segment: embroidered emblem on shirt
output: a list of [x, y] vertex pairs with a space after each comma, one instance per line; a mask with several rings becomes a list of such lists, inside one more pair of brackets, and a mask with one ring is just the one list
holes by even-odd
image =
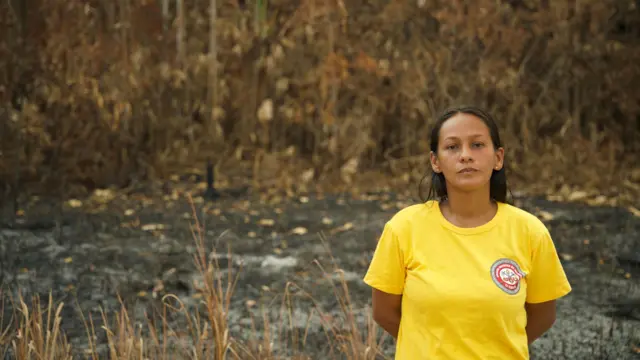
[[509, 259], [503, 258], [495, 261], [491, 268], [491, 275], [492, 279], [496, 285], [508, 294], [513, 295], [519, 293], [521, 279], [525, 277], [525, 273], [520, 268], [516, 262]]

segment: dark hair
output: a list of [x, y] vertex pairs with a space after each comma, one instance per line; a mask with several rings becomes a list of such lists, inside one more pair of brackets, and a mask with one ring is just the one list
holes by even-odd
[[[495, 150], [502, 146], [498, 127], [493, 117], [487, 112], [480, 108], [472, 106], [457, 106], [445, 110], [438, 118], [431, 132], [430, 139], [430, 148], [432, 152], [437, 153], [439, 142], [440, 129], [445, 122], [456, 114], [462, 113], [476, 116], [487, 125]], [[499, 171], [494, 170], [490, 179], [490, 198], [500, 202], [507, 202], [507, 179], [505, 171], [505, 165]], [[447, 199], [447, 189], [444, 174], [431, 171], [431, 184], [427, 198], [422, 200], [425, 202], [435, 197], [439, 200]], [[422, 182], [429, 176], [428, 174], [420, 181], [419, 188], [420, 197], [422, 198]]]

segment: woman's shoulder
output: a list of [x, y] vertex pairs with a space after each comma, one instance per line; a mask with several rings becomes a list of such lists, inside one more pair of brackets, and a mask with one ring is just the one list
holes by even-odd
[[439, 211], [435, 201], [430, 201], [423, 203], [418, 203], [405, 206], [396, 212], [386, 223], [395, 229], [400, 230], [409, 226], [416, 221], [423, 222], [434, 215], [434, 211]]
[[548, 229], [542, 220], [532, 213], [526, 210], [511, 204], [502, 203], [503, 208], [508, 216], [506, 217], [507, 221], [517, 224], [518, 227], [521, 227], [534, 235], [543, 235], [548, 233]]

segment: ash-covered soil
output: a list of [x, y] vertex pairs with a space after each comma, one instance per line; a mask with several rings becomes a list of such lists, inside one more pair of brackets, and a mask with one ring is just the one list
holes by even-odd
[[[338, 268], [347, 284], [354, 318], [365, 337], [370, 289], [361, 281], [384, 222], [400, 208], [414, 202], [391, 194], [372, 194], [367, 196], [335, 195], [300, 197], [268, 201], [246, 198], [226, 198], [195, 203], [199, 217], [205, 227], [209, 257], [218, 260], [224, 279], [229, 265], [238, 277], [228, 316], [232, 337], [242, 340], [253, 335], [251, 316], [261, 334], [262, 312], [268, 313], [272, 338], [292, 338], [291, 329], [296, 329], [300, 338], [307, 334], [304, 352], [314, 359], [331, 359], [331, 347], [325, 337], [321, 321], [339, 320], [342, 310], [336, 292], [341, 293]], [[79, 351], [87, 344], [85, 328], [75, 306], [77, 302], [85, 315], [92, 314], [99, 342], [104, 342], [104, 332], [99, 329], [101, 307], [111, 314], [119, 308], [117, 292], [129, 307], [130, 315], [140, 319], [168, 293], [177, 294], [187, 305], [196, 306], [200, 300], [194, 287], [200, 279], [193, 263], [195, 244], [189, 228], [193, 220], [190, 207], [184, 197], [103, 194], [102, 198], [84, 200], [58, 214], [54, 205], [41, 200], [25, 208], [19, 222], [5, 221], [0, 233], [1, 280], [5, 287], [20, 288], [23, 295], [41, 294], [44, 302], [51, 290], [55, 300], [65, 302], [63, 328]], [[532, 359], [640, 359], [640, 219], [624, 209], [591, 207], [580, 204], [553, 203], [542, 199], [518, 199], [516, 204], [542, 217], [551, 230], [574, 289], [570, 295], [559, 302], [558, 320], [554, 328], [532, 346]], [[393, 355], [389, 338], [383, 343], [387, 355]], [[289, 289], [292, 308], [287, 307], [283, 295]], [[275, 340], [275, 347], [294, 347]], [[227, 245], [231, 245], [232, 259], [227, 256]]]

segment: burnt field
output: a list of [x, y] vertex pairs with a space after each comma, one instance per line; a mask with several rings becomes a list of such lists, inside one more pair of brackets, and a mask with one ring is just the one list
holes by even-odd
[[[235, 282], [225, 315], [231, 341], [250, 348], [253, 340], [263, 343], [262, 354], [238, 358], [273, 358], [298, 353], [313, 359], [348, 358], [374, 359], [359, 347], [367, 344], [370, 289], [361, 281], [384, 222], [399, 209], [416, 201], [389, 193], [355, 195], [350, 194], [316, 195], [262, 199], [244, 196], [207, 201], [194, 195], [194, 211], [204, 230], [205, 258], [216, 262], [220, 268], [214, 272], [224, 289], [229, 279]], [[120, 296], [132, 323], [148, 328], [145, 314], [162, 314], [162, 302], [191, 309], [200, 308], [206, 318], [206, 309], [202, 305], [202, 276], [194, 264], [197, 245], [190, 227], [195, 221], [193, 209], [185, 197], [176, 193], [163, 196], [102, 192], [92, 198], [67, 202], [62, 211], [54, 203], [42, 200], [23, 206], [17, 218], [4, 221], [0, 230], [0, 242], [4, 306], [3, 328], [11, 325], [12, 303], [19, 291], [28, 303], [32, 295], [40, 295], [45, 304], [50, 291], [55, 302], [63, 302], [61, 326], [80, 359], [89, 343], [81, 311], [87, 321], [91, 315], [95, 332], [95, 350], [105, 358], [110, 358], [101, 310], [105, 311], [111, 329], [118, 329], [116, 312], [121, 310]], [[550, 228], [574, 289], [570, 295], [560, 301], [558, 321], [552, 330], [532, 346], [532, 359], [640, 359], [640, 218], [621, 208], [596, 207], [575, 203], [558, 203], [539, 198], [516, 198], [516, 204], [540, 216]], [[167, 315], [167, 325], [175, 330], [171, 344], [191, 346], [185, 316]], [[390, 340], [386, 338], [380, 348], [389, 357], [393, 354]], [[359, 356], [351, 356], [341, 347], [348, 343]], [[338, 335], [352, 334], [348, 342]], [[359, 342], [353, 340], [353, 334], [361, 337]], [[141, 338], [150, 336], [143, 331]]]

